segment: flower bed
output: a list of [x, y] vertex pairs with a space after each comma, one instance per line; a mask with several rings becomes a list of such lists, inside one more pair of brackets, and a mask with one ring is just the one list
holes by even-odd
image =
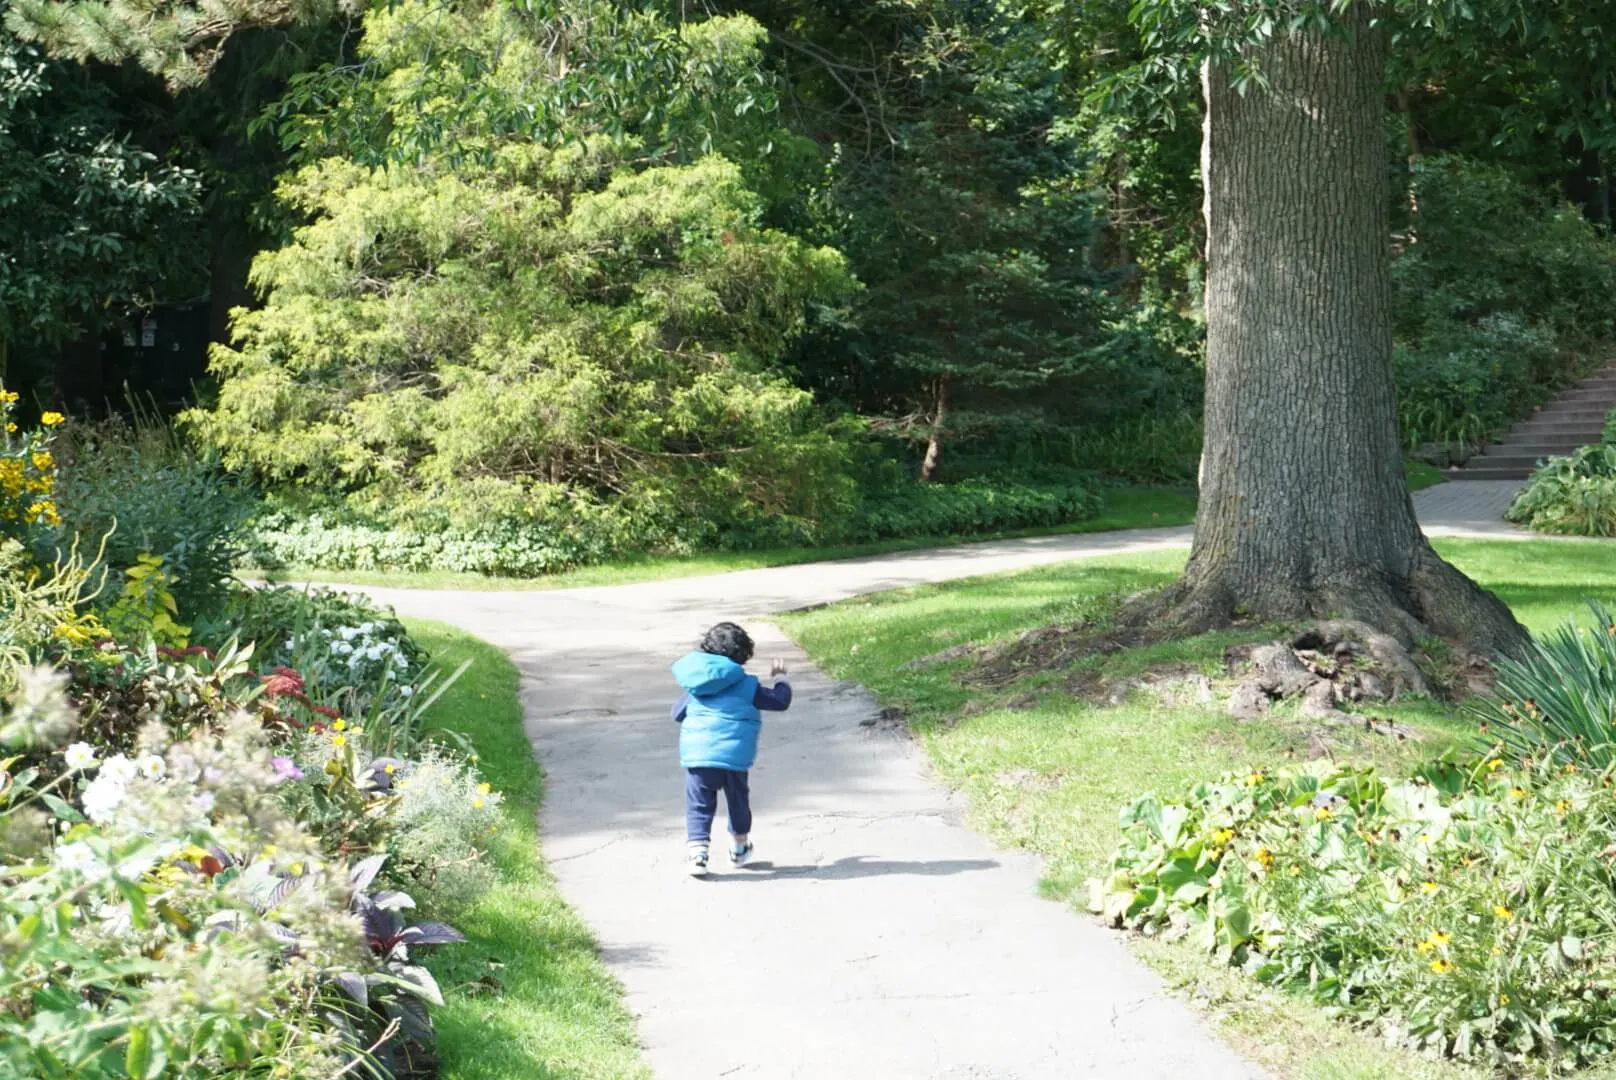
[[162, 556], [143, 553], [125, 568], [116, 596], [90, 587], [100, 577], [81, 555], [97, 538], [65, 535], [41, 504], [55, 475], [47, 431], [9, 434], [0, 463], [23, 461], [25, 483], [0, 528], [0, 903], [0, 1075], [47, 1077], [369, 1076], [430, 1077], [437, 1072], [431, 1009], [443, 999], [419, 952], [462, 940], [445, 921], [492, 880], [481, 849], [498, 824], [500, 798], [452, 739], [426, 736], [422, 714], [459, 673], [433, 672], [397, 620], [349, 597], [289, 590], [231, 591], [213, 612], [181, 611], [174, 594], [192, 595]]

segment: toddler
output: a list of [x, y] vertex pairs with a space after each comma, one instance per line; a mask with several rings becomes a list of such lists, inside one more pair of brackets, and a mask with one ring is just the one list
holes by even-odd
[[[672, 665], [673, 674], [684, 694], [673, 710], [673, 720], [681, 725], [679, 744], [680, 764], [686, 771], [687, 869], [692, 876], [704, 876], [708, 869], [710, 837], [719, 792], [723, 791], [732, 842], [729, 856], [733, 865], [742, 866], [752, 854], [748, 770], [755, 764], [762, 711], [786, 711], [792, 700], [792, 688], [782, 677], [771, 687], [764, 687], [756, 676], [747, 675], [743, 667], [753, 656], [754, 645], [747, 632], [730, 621], [711, 627], [697, 649]], [[787, 666], [777, 659], [772, 665], [771, 678], [785, 675]]]

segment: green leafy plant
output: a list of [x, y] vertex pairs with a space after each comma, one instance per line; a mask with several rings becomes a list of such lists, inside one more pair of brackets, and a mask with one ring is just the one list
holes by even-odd
[[0, 695], [15, 689], [21, 671], [33, 665], [82, 655], [105, 636], [105, 630], [88, 607], [95, 594], [90, 587], [91, 572], [86, 569], [75, 548], [42, 571], [17, 539], [0, 539]]
[[118, 596], [107, 611], [105, 624], [120, 641], [139, 646], [150, 642], [162, 647], [181, 648], [187, 645], [190, 628], [178, 623], [179, 608], [172, 591], [176, 578], [165, 569], [163, 557], [142, 553], [125, 572], [126, 579]]
[[[211, 613], [223, 604], [236, 587], [232, 575], [240, 554], [241, 535], [253, 508], [250, 490], [237, 478], [225, 475], [216, 462], [193, 451], [168, 425], [139, 408], [133, 421], [76, 426], [62, 447], [58, 502], [65, 530], [83, 537], [105, 537], [102, 573], [113, 583], [145, 555], [159, 556], [169, 577], [168, 586], [188, 618]], [[115, 596], [113, 584], [103, 595]]]
[[1581, 448], [1568, 456], [1552, 458], [1537, 469], [1505, 513], [1508, 520], [1542, 532], [1601, 537], [1616, 536], [1616, 443], [1602, 442]]
[[1499, 659], [1493, 693], [1471, 708], [1482, 724], [1480, 742], [1496, 746], [1514, 761], [1544, 759], [1602, 770], [1616, 768], [1616, 615], [1598, 601], [1589, 603], [1589, 622], [1585, 625], [1571, 619], [1551, 634], [1535, 638], [1523, 656]]
[[1616, 835], [1616, 812], [1607, 796], [1611, 775], [1539, 758], [1529, 769], [1511, 769], [1499, 757], [1432, 765], [1408, 778], [1386, 778], [1373, 769], [1318, 762], [1297, 770], [1224, 777], [1173, 799], [1147, 795], [1128, 809], [1109, 877], [1092, 885], [1092, 905], [1119, 926], [1187, 940], [1269, 983], [1306, 995], [1338, 1016], [1374, 1027], [1390, 1041], [1427, 1053], [1520, 1066], [1536, 1058], [1558, 1065], [1585, 1064], [1616, 1051], [1616, 897], [1609, 858]]

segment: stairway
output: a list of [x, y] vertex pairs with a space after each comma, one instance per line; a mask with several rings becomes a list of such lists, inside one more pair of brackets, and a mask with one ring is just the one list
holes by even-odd
[[1591, 377], [1561, 393], [1461, 467], [1447, 470], [1449, 480], [1526, 480], [1542, 460], [1551, 456], [1564, 456], [1583, 446], [1600, 441], [1606, 416], [1616, 405], [1616, 364], [1611, 364]]

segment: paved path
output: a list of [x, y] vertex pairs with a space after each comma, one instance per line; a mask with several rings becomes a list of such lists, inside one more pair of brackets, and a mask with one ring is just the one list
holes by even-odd
[[[548, 860], [564, 894], [598, 935], [606, 961], [625, 986], [648, 1061], [662, 1080], [734, 1078], [1035, 1080], [1084, 1077], [1148, 1080], [1189, 1075], [1205, 1080], [1258, 1077], [1127, 953], [1118, 935], [1037, 896], [1037, 860], [997, 849], [961, 824], [962, 805], [932, 778], [917, 748], [897, 733], [860, 724], [875, 714], [875, 702], [857, 687], [830, 682], [760, 616], [880, 590], [1073, 559], [1183, 546], [1191, 530], [1179, 528], [980, 544], [939, 551], [617, 587], [545, 593], [369, 591], [404, 614], [455, 622], [509, 651], [523, 672], [527, 733], [549, 779], [542, 822]], [[786, 716], [768, 719], [754, 784], [759, 864], [699, 882], [683, 876], [682, 779], [676, 765], [667, 665], [707, 626], [725, 616], [749, 620], [761, 655], [791, 659], [798, 702]], [[1422, 514], [1432, 532], [1492, 536], [1510, 531], [1484, 515], [1497, 494], [1476, 489], [1422, 499]]]

